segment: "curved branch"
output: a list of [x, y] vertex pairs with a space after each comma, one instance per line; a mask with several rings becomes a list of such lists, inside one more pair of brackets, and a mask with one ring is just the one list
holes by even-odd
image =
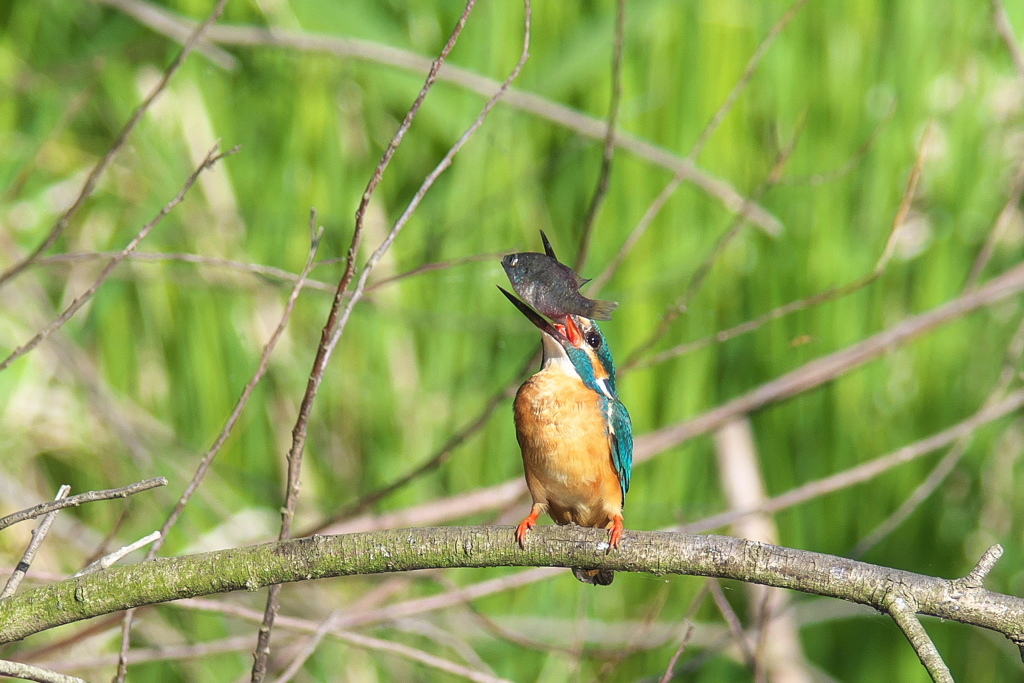
[[341, 576], [453, 567], [539, 566], [598, 568], [659, 574], [672, 573], [726, 578], [801, 591], [864, 604], [888, 613], [888, 602], [896, 590], [913, 599], [917, 612], [999, 631], [1016, 642], [1024, 640], [1024, 599], [988, 591], [971, 580], [947, 580], [826, 555], [723, 536], [661, 532], [627, 531], [617, 552], [607, 552], [606, 532], [584, 528], [547, 526], [534, 529], [525, 550], [514, 542], [512, 526], [401, 529], [339, 536], [319, 536], [153, 561], [120, 567], [30, 590], [0, 601], [0, 645], [61, 625], [129, 608], [190, 597], [240, 590], [255, 590], [272, 584]]

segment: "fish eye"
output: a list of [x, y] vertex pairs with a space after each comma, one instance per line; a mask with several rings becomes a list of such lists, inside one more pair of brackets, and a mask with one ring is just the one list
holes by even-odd
[[585, 335], [586, 342], [594, 349], [598, 349], [601, 345], [601, 339], [600, 335], [593, 331]]
[[515, 267], [518, 263], [518, 257], [516, 254], [512, 254], [507, 256], [502, 260], [511, 267]]

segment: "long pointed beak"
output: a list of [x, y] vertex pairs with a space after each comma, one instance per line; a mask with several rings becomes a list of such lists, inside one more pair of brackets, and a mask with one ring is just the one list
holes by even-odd
[[552, 337], [561, 343], [570, 343], [568, 338], [550, 322], [541, 316], [519, 299], [500, 286], [497, 287], [534, 325], [544, 333]]

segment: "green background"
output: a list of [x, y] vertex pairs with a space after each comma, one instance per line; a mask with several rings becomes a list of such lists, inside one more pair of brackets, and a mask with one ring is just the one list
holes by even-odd
[[[1007, 196], [1024, 150], [1023, 88], [986, 3], [811, 0], [786, 27], [695, 162], [763, 205], [785, 228], [776, 238], [748, 223], [713, 261], [708, 277], [654, 351], [702, 337], [869, 273], [883, 252], [926, 126], [934, 131], [910, 213], [884, 275], [852, 295], [794, 314], [730, 341], [620, 376], [619, 389], [638, 435], [682, 420], [959, 295]], [[132, 260], [53, 339], [0, 374], [0, 514], [32, 505], [68, 482], [76, 493], [163, 474], [171, 486], [122, 503], [98, 503], [63, 513], [35, 566], [40, 578], [75, 571], [102, 544], [120, 546], [158, 528], [224, 423], [279, 318], [290, 285], [231, 268]], [[141, 251], [197, 254], [299, 271], [308, 253], [310, 207], [327, 230], [317, 258], [343, 258], [352, 235], [353, 213], [376, 163], [423, 82], [423, 74], [365, 60], [267, 45], [225, 48], [236, 60], [231, 70], [194, 53], [135, 132], [52, 253], [120, 250], [174, 194], [214, 140], [242, 149], [207, 175], [142, 245]], [[537, 350], [537, 334], [494, 288], [507, 283], [497, 256], [416, 275], [374, 291], [354, 312], [325, 377], [310, 423], [296, 528], [315, 527], [422, 462], [478, 413]], [[104, 3], [45, 0], [0, 4], [0, 265], [10, 265], [40, 242], [180, 46]], [[965, 317], [814, 390], [751, 415], [766, 487], [774, 495], [912, 443], [972, 415], [993, 390], [1022, 311], [1016, 298]], [[603, 145], [553, 121], [500, 104], [426, 197], [370, 282], [432, 262], [539, 248], [539, 228], [571, 262], [599, 172]], [[647, 647], [643, 620], [679, 626], [703, 579], [620, 575], [609, 589], [584, 588], [567, 571], [556, 578], [476, 601], [472, 606], [500, 624], [535, 616], [563, 634], [571, 652], [526, 646], [482, 630], [463, 607], [420, 617], [432, 628], [466, 640], [498, 675], [517, 681], [658, 680], [679, 641]], [[620, 128], [683, 158], [740, 77], [756, 47], [790, 5], [781, 2], [653, 0], [627, 3]], [[331, 297], [307, 289], [241, 421], [163, 549], [168, 555], [276, 538], [290, 433]], [[1023, 592], [1021, 425], [1008, 418], [982, 429], [944, 484], [864, 560], [947, 578], [963, 575], [993, 541], [1007, 549], [986, 585], [1015, 595]], [[621, 304], [604, 330], [619, 363], [650, 336], [735, 217], [719, 200], [684, 182], [600, 295]], [[514, 87], [600, 119], [608, 112], [615, 5], [610, 1], [557, 0], [534, 4], [530, 57]], [[232, 1], [221, 22], [358, 38], [433, 58], [463, 8], [456, 1]], [[776, 515], [781, 544], [844, 556], [900, 505], [942, 457], [937, 454]], [[370, 204], [360, 263], [375, 248], [422, 181], [480, 110], [485, 98], [443, 80], [431, 91]], [[890, 620], [819, 604], [829, 618], [799, 631], [809, 666], [840, 681], [929, 680], [910, 646]], [[702, 436], [635, 468], [626, 510], [626, 528], [657, 529], [724, 510], [712, 439]], [[508, 400], [444, 464], [374, 506], [394, 510], [522, 476]], [[40, 263], [0, 290], [0, 350], [22, 344], [94, 280], [102, 261]], [[619, 149], [583, 276], [595, 277], [613, 257], [673, 173]], [[480, 0], [448, 62], [500, 81], [522, 49], [522, 5]], [[1016, 680], [1022, 669], [1017, 650], [995, 633], [925, 621], [957, 681]], [[327, 639], [296, 680], [457, 680], [436, 670]], [[221, 615], [163, 607], [140, 616], [132, 641], [137, 647], [200, 642], [255, 633], [254, 625]], [[283, 612], [319, 621], [389, 580], [368, 577], [286, 587]], [[135, 680], [236, 680], [251, 666], [247, 651], [132, 667]], [[683, 653], [676, 681], [748, 681], [753, 677], [726, 640]], [[409, 577], [386, 600], [398, 601], [513, 572], [494, 568]], [[363, 630], [460, 661], [457, 647], [399, 622]], [[1020, 259], [1024, 224], [1016, 209], [984, 275], [995, 275]], [[0, 534], [1, 564], [15, 565], [31, 529], [24, 525]], [[16, 660], [80, 627], [65, 627], [0, 653]], [[111, 625], [88, 640], [90, 649], [114, 653], [120, 633]], [[193, 19], [205, 18], [213, 3], [183, 0], [165, 7]], [[762, 187], [780, 152], [796, 140], [780, 183]], [[500, 515], [484, 513], [463, 522], [517, 521], [527, 510], [523, 502]], [[706, 599], [694, 617], [702, 625], [722, 625], [720, 612]], [[726, 594], [747, 624], [743, 586], [726, 584]], [[342, 264], [318, 265], [312, 277], [336, 284]], [[618, 637], [602, 643], [583, 636], [595, 620]], [[263, 593], [229, 598], [262, 610]], [[68, 672], [106, 679], [111, 666]], [[1024, 7], [1014, 5], [1010, 19], [1024, 31]]]

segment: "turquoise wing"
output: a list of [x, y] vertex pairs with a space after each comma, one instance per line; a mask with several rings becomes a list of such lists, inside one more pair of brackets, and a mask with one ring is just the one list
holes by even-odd
[[612, 403], [610, 431], [612, 450], [612, 461], [620, 482], [623, 498], [623, 504], [630, 484], [633, 450], [633, 439], [631, 422], [628, 412], [621, 402], [613, 399]]

